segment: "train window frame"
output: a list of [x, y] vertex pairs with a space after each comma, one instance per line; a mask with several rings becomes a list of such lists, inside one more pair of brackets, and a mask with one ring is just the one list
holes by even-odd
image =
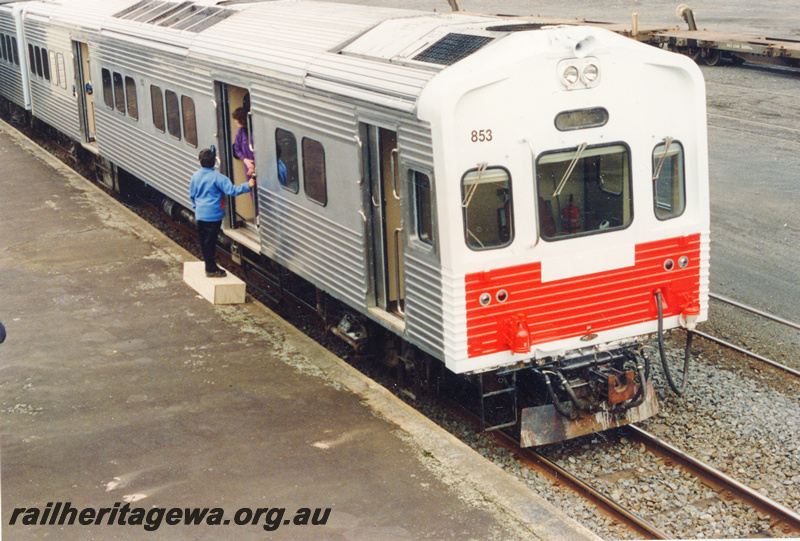
[[196, 111], [194, 101], [190, 96], [181, 95], [181, 112], [184, 140], [186, 143], [195, 148], [198, 146], [197, 122]]
[[35, 57], [36, 73], [40, 78], [43, 78], [43, 73], [41, 55], [41, 47], [37, 46], [34, 46], [35, 53]]
[[57, 68], [59, 73], [60, 81], [60, 85], [62, 89], [67, 89], [67, 80], [65, 62], [64, 55], [61, 53], [57, 53], [57, 60], [58, 64]]
[[428, 171], [423, 171], [410, 167], [408, 170], [408, 178], [414, 189], [414, 213], [415, 235], [418, 240], [422, 243], [429, 246], [433, 246], [435, 242], [434, 212], [433, 184], [431, 179], [432, 175]]
[[165, 88], [164, 95], [164, 102], [166, 115], [167, 129], [167, 133], [178, 140], [181, 140], [181, 115], [178, 94], [174, 91]]
[[105, 105], [110, 109], [114, 109], [114, 96], [113, 92], [111, 71], [106, 68], [101, 68], [101, 76], [103, 91], [103, 96]]
[[6, 35], [0, 32], [0, 53], [4, 61], [8, 61], [8, 52], [9, 54], [8, 47], [6, 41]]
[[116, 111], [123, 115], [126, 113], [126, 101], [123, 75], [120, 73], [115, 71], [112, 72], [113, 82], [113, 91], [114, 107]]
[[[537, 199], [537, 227], [539, 237], [548, 242], [552, 242], [622, 230], [630, 227], [634, 219], [632, 162], [630, 147], [623, 142], [612, 142], [589, 146], [585, 143], [578, 146], [544, 152], [537, 157], [536, 164], [535, 192]], [[624, 176], [618, 193], [606, 187], [602, 178], [616, 172]], [[618, 212], [603, 210], [603, 207], [619, 206]], [[608, 158], [609, 164], [604, 172], [601, 158]], [[550, 179], [543, 178], [551, 164]], [[586, 162], [591, 158], [595, 159], [593, 165]], [[614, 155], [619, 155], [618, 162], [614, 163]], [[575, 179], [582, 181], [575, 187]], [[561, 198], [568, 195], [565, 201]]]
[[150, 89], [151, 105], [153, 124], [154, 128], [161, 133], [166, 133], [166, 120], [164, 106], [164, 99], [162, 90], [159, 86], [151, 84]]
[[14, 58], [14, 63], [18, 66], [20, 66], [19, 54], [18, 50], [17, 39], [14, 35], [11, 38], [13, 58]]
[[[686, 211], [685, 155], [683, 145], [677, 140], [667, 138], [654, 147], [652, 157], [653, 174], [652, 178], [654, 213], [658, 220], [664, 221], [680, 217]], [[661, 193], [667, 196], [663, 199], [659, 199], [659, 187], [661, 187]], [[676, 156], [678, 160], [676, 168], [672, 161]], [[665, 148], [659, 156], [658, 152], [660, 147]], [[665, 171], [669, 176], [665, 182]], [[668, 167], [668, 158], [670, 158]]]
[[60, 86], [59, 74], [57, 65], [56, 60], [56, 53], [50, 49], [48, 52], [50, 69], [51, 75], [51, 81], [54, 86]]
[[[587, 108], [563, 111], [557, 114], [554, 120], [554, 124], [557, 130], [564, 132], [601, 127], [607, 124], [609, 120], [609, 112], [603, 107], [594, 107], [592, 108]], [[593, 121], [590, 115], [594, 113], [599, 115], [599, 119]]]
[[127, 114], [127, 116], [135, 121], [139, 121], [138, 100], [137, 89], [135, 80], [130, 76], [124, 76], [125, 97]]
[[29, 43], [28, 46], [29, 57], [30, 71], [33, 76], [37, 75], [36, 74], [35, 56], [34, 51], [34, 47], [33, 45]]
[[324, 207], [327, 206], [327, 180], [326, 173], [325, 152], [324, 147], [320, 141], [307, 137], [303, 137], [301, 142], [303, 170], [303, 182], [305, 195], [311, 201]]
[[[480, 166], [466, 171], [461, 179], [461, 203], [465, 242], [472, 251], [484, 251], [505, 248], [513, 243], [515, 236], [513, 204], [513, 186], [511, 173], [505, 166], [482, 164]], [[483, 184], [497, 184], [498, 180], [491, 177], [494, 171], [503, 172], [505, 187], [494, 190], [496, 196], [504, 196], [503, 206], [486, 207], [491, 211], [493, 207], [496, 221], [492, 222], [492, 217], [484, 221], [484, 224], [496, 226], [495, 243], [488, 245], [483, 241], [493, 240], [485, 237], [482, 241], [470, 228], [469, 211], [473, 201], [480, 203], [490, 202], [489, 197], [482, 193], [476, 198], [477, 188]], [[481, 210], [484, 215], [486, 210], [476, 206], [476, 211]], [[469, 181], [474, 188], [466, 188]], [[500, 193], [502, 189], [508, 190], [506, 194]], [[507, 228], [506, 234], [503, 233], [503, 227]], [[501, 209], [505, 211], [505, 215], [500, 214]], [[487, 171], [489, 175], [487, 180]]]
[[44, 79], [49, 82], [51, 81], [48, 54], [48, 50], [44, 48], [41, 48], [42, 68], [43, 75]]
[[[279, 183], [283, 189], [295, 194], [299, 193], [299, 169], [298, 164], [297, 141], [296, 136], [291, 131], [278, 127], [275, 131], [276, 164]], [[280, 165], [284, 165], [285, 173], [282, 178]]]

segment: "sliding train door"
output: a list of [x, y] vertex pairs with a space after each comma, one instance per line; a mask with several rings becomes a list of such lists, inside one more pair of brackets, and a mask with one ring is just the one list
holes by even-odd
[[96, 140], [95, 117], [94, 98], [89, 56], [88, 45], [84, 43], [73, 40], [72, 45], [75, 62], [74, 66], [76, 82], [75, 80], [74, 94], [78, 101], [78, 107], [80, 126], [84, 144], [93, 144]]
[[367, 124], [361, 124], [362, 158], [365, 189], [368, 193], [369, 218], [368, 222], [369, 246], [371, 254], [370, 296], [373, 306], [399, 318], [404, 318], [405, 287], [403, 270], [404, 266], [402, 208], [399, 180], [399, 169], [396, 131]]
[[[230, 178], [237, 185], [247, 183], [247, 178], [244, 163], [237, 157], [233, 147], [239, 127], [232, 117], [234, 112], [238, 107], [243, 107], [249, 112], [249, 94], [248, 89], [217, 81], [215, 85], [215, 90], [217, 107], [218, 137], [217, 153], [219, 160], [219, 171]], [[244, 233], [250, 232], [253, 237], [257, 237], [257, 227], [252, 196], [248, 193], [233, 198], [227, 206], [226, 229], [240, 229]], [[248, 129], [252, 128], [252, 123], [248, 121]], [[251, 136], [250, 141], [252, 145], [253, 138]]]

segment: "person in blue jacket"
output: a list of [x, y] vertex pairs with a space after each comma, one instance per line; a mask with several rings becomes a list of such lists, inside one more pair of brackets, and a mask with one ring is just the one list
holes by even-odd
[[250, 192], [256, 182], [255, 178], [250, 178], [247, 184], [235, 186], [229, 178], [215, 171], [216, 153], [214, 149], [204, 149], [199, 154], [201, 169], [193, 174], [190, 184], [190, 196], [198, 226], [201, 251], [205, 262], [206, 277], [225, 277], [227, 273], [216, 265], [216, 243], [224, 215], [223, 200], [223, 195], [236, 196]]

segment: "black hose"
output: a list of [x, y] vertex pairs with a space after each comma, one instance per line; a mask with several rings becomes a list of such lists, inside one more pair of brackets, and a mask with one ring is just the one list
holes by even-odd
[[549, 396], [552, 402], [554, 407], [558, 413], [567, 418], [572, 419], [573, 417], [574, 411], [569, 411], [564, 408], [559, 402], [552, 387], [552, 385], [548, 374], [542, 373], [537, 371], [544, 379], [546, 388]]
[[590, 402], [586, 400], [580, 399], [576, 396], [573, 390], [564, 376], [560, 372], [554, 371], [554, 375], [557, 376], [562, 387], [568, 395], [571, 401], [575, 407], [581, 410], [586, 411], [591, 411], [592, 407]]
[[690, 360], [690, 347], [693, 335], [692, 331], [687, 331], [687, 343], [685, 351], [684, 359], [683, 378], [680, 387], [677, 386], [672, 378], [666, 357], [664, 346], [663, 333], [663, 312], [661, 295], [661, 291], [656, 291], [655, 294], [658, 311], [658, 339], [659, 351], [665, 375], [670, 386], [674, 393], [680, 396], [684, 393], [688, 380]]

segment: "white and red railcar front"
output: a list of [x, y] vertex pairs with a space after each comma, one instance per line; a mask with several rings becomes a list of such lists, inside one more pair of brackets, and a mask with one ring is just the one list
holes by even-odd
[[[705, 89], [700, 69], [688, 58], [654, 48], [597, 28], [559, 27], [514, 33], [443, 71], [425, 89], [419, 101], [419, 116], [432, 126], [444, 296], [445, 363], [455, 373], [474, 373], [525, 366], [536, 367], [558, 366], [570, 358], [592, 359], [657, 331], [660, 299], [665, 330], [702, 321], [707, 317], [709, 257], [709, 213]], [[581, 423], [554, 414], [557, 436], [528, 439], [528, 444], [537, 444], [641, 419], [657, 411], [654, 395], [647, 402], [618, 415], [596, 414], [614, 408], [595, 403], [595, 421]]]

